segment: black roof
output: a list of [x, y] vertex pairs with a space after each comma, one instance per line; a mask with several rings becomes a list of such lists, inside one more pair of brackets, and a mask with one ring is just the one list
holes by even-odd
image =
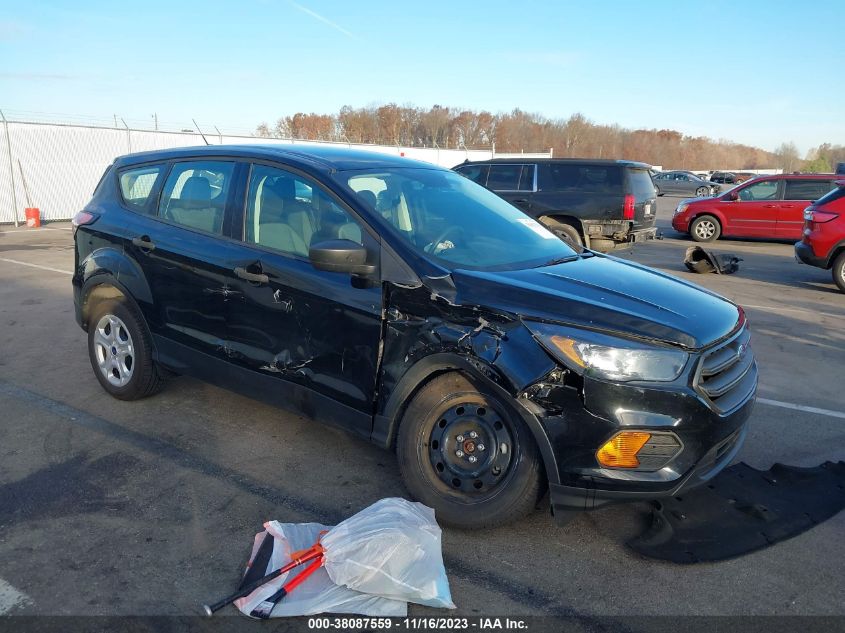
[[605, 159], [581, 158], [527, 158], [514, 157], [512, 158], [498, 158], [479, 161], [466, 161], [461, 164], [491, 164], [502, 163], [507, 164], [520, 163], [536, 163], [540, 164], [547, 163], [570, 164], [595, 165], [616, 165], [625, 166], [643, 169], [651, 169], [651, 165], [641, 162], [627, 160]]
[[393, 167], [404, 167], [434, 169], [444, 169], [433, 164], [398, 156], [380, 153], [376, 151], [325, 145], [285, 144], [261, 143], [252, 145], [215, 145], [186, 147], [135, 153], [119, 157], [115, 162], [117, 167], [159, 160], [167, 160], [185, 158], [226, 157], [277, 160], [290, 164], [305, 164], [314, 169], [329, 171], [340, 171], [358, 169], [373, 169]]

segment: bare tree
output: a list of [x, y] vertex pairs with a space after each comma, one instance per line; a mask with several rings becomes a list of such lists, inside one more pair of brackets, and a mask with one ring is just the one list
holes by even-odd
[[[401, 106], [391, 103], [360, 108], [345, 105], [336, 115], [299, 113], [280, 118], [272, 129], [262, 123], [255, 134], [319, 140], [340, 140], [358, 143], [380, 143], [410, 146], [477, 147], [494, 145], [499, 152], [546, 151], [552, 147], [556, 156], [619, 158], [637, 160], [670, 168], [739, 170], [777, 166], [789, 171], [801, 168], [803, 164], [793, 143], [783, 143], [775, 153], [725, 140], [686, 136], [676, 130], [628, 129], [615, 125], [597, 125], [579, 112], [563, 120], [553, 120], [518, 109], [495, 115], [487, 111], [459, 110], [440, 105], [425, 109], [408, 104]], [[818, 165], [845, 162], [845, 146], [825, 144], [813, 150], [812, 159], [819, 158]]]
[[775, 149], [774, 154], [780, 167], [786, 172], [791, 172], [797, 170], [800, 165], [801, 161], [797, 147], [793, 142], [783, 142]]

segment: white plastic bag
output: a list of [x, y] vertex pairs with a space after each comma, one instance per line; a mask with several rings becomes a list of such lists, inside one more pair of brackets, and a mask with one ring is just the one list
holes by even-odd
[[442, 559], [441, 542], [441, 530], [436, 522], [434, 511], [422, 504], [399, 498], [387, 498], [379, 501], [332, 528], [321, 540], [325, 553], [325, 569], [334, 583], [362, 592], [435, 607], [454, 608]]
[[[282, 617], [331, 613], [350, 613], [368, 616], [403, 617], [407, 616], [407, 603], [403, 601], [362, 593], [332, 582], [323, 566], [277, 604], [272, 610], [271, 617]], [[262, 574], [278, 569], [290, 561], [290, 552], [308, 548], [316, 542], [321, 532], [331, 528], [317, 523], [294, 524], [271, 521], [265, 524], [265, 529], [274, 539], [273, 551], [266, 570], [262, 570]], [[281, 586], [304, 570], [307, 564], [282, 575], [235, 602], [238, 609], [247, 615], [266, 598], [275, 593]], [[265, 531], [256, 536], [250, 562], [254, 558], [265, 536]]]

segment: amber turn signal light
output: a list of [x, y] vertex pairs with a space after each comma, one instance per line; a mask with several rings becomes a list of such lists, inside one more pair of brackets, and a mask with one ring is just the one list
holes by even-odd
[[621, 431], [608, 440], [596, 453], [597, 460], [602, 466], [617, 468], [637, 468], [640, 464], [637, 454], [651, 437], [650, 433], [638, 431]]

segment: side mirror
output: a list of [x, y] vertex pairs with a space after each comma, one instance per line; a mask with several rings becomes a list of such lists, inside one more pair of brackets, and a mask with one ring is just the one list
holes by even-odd
[[739, 195], [737, 191], [733, 190], [728, 193], [728, 199], [732, 201], [735, 201], [739, 199]]
[[323, 241], [311, 246], [309, 250], [309, 259], [315, 269], [330, 272], [348, 273], [355, 275], [366, 275], [373, 274], [377, 268], [373, 265], [366, 263], [368, 253], [364, 246], [353, 241], [345, 239], [334, 239]]

